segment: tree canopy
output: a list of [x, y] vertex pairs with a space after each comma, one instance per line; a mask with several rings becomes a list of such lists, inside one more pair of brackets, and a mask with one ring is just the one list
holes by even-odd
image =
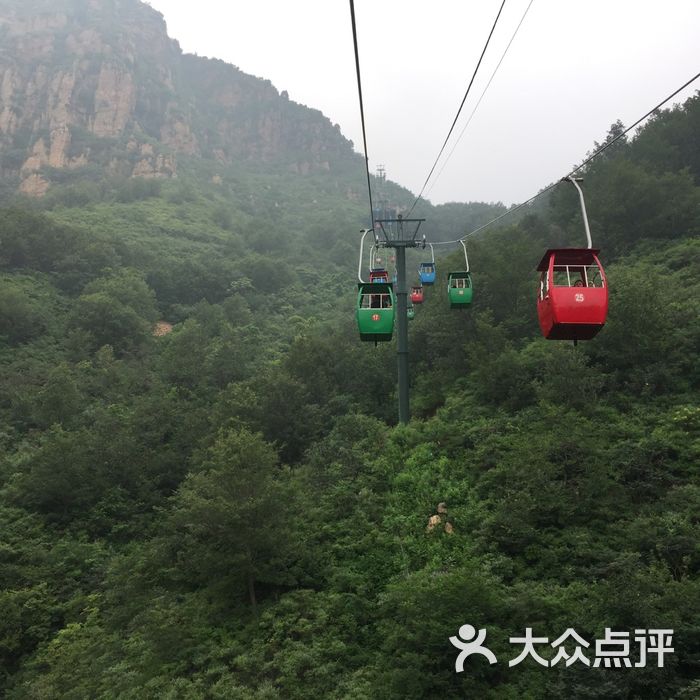
[[[353, 317], [356, 231], [364, 225], [364, 205], [345, 193], [352, 182], [264, 171], [228, 172], [239, 179], [226, 191], [196, 170], [156, 187], [108, 180], [58, 189], [39, 206], [20, 201], [0, 211], [0, 694], [8, 698], [433, 698], [697, 698], [698, 624], [700, 617], [700, 409], [699, 405], [700, 191], [697, 139], [700, 97], [680, 107], [658, 113], [639, 133], [586, 166], [584, 186], [596, 244], [601, 247], [610, 289], [609, 321], [595, 340], [578, 346], [542, 340], [537, 325], [535, 267], [545, 247], [580, 244], [583, 234], [575, 190], [561, 186], [525, 213], [468, 241], [475, 296], [470, 310], [450, 310], [445, 296], [446, 270], [463, 261], [461, 250], [437, 258], [438, 279], [410, 327], [412, 422], [396, 425], [395, 346], [359, 343]], [[637, 669], [508, 663], [527, 628], [552, 641], [570, 627], [591, 643], [611, 630], [673, 629], [673, 653]], [[505, 210], [501, 205], [424, 205], [438, 239], [451, 240], [461, 222], [478, 225]], [[471, 656], [462, 673], [455, 673], [456, 650], [448, 641], [465, 623], [486, 631], [498, 665]]]

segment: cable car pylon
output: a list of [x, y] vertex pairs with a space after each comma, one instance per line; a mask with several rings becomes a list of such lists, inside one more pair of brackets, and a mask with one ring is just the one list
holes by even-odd
[[[407, 298], [408, 294], [405, 250], [409, 248], [425, 247], [425, 240], [417, 241], [418, 230], [425, 219], [405, 219], [400, 214], [394, 219], [376, 219], [375, 224], [379, 226], [383, 240], [375, 233], [375, 246], [395, 249], [397, 282], [395, 291], [396, 303], [396, 314], [398, 318], [397, 339], [398, 389], [399, 409], [399, 422], [406, 424], [410, 419], [409, 384], [408, 310]], [[362, 260], [362, 247], [367, 231], [362, 236], [360, 256]], [[361, 261], [358, 276], [362, 285]], [[388, 284], [389, 289], [394, 285]]]
[[[399, 396], [399, 422], [406, 424], [410, 419], [409, 390], [409, 360], [407, 302], [406, 249], [418, 247], [419, 243], [416, 239], [418, 230], [425, 219], [404, 219], [400, 214], [396, 220], [395, 236], [391, 237], [385, 228], [383, 223], [391, 223], [390, 219], [378, 221], [385, 239], [385, 246], [396, 249], [397, 291], [398, 335], [397, 339], [398, 345], [397, 352]], [[414, 224], [415, 228], [411, 234], [406, 233], [406, 227]]]

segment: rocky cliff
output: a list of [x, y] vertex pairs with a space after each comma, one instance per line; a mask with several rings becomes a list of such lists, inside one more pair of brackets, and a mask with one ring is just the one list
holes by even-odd
[[171, 177], [177, 174], [179, 160], [184, 156], [206, 158], [224, 165], [242, 161], [271, 162], [300, 173], [333, 168], [335, 164], [353, 157], [351, 143], [319, 112], [291, 102], [268, 82], [245, 74], [230, 64], [181, 53], [178, 43], [168, 37], [163, 16], [139, 0], [0, 0], [0, 177], [16, 179], [20, 191], [40, 197], [53, 182], [72, 177], [94, 177], [101, 174], [140, 177]]

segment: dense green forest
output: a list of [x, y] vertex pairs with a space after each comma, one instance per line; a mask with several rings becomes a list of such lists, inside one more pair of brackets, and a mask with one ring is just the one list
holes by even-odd
[[[448, 309], [444, 270], [459, 264], [459, 251], [437, 261], [441, 276], [411, 325], [412, 422], [396, 426], [395, 345], [359, 343], [353, 317], [357, 244], [368, 213], [362, 199], [341, 197], [337, 180], [246, 168], [217, 185], [199, 174], [194, 160], [176, 180], [96, 179], [55, 184], [41, 201], [6, 195], [0, 224], [0, 695], [9, 698], [497, 698], [697, 698], [700, 694], [700, 409], [697, 405], [700, 289], [700, 95], [654, 116], [632, 141], [623, 139], [586, 167], [584, 184], [595, 243], [601, 248], [610, 288], [609, 323], [593, 341], [573, 346], [540, 339], [535, 309], [536, 265], [546, 247], [583, 244], [577, 193], [563, 184], [523, 216], [468, 240], [476, 299], [469, 311]], [[553, 641], [570, 627], [591, 643], [611, 630], [674, 629], [672, 651], [659, 668], [653, 655], [642, 668], [543, 667], [530, 658], [509, 668], [525, 629]], [[504, 211], [501, 205], [420, 205], [432, 240], [448, 240]], [[486, 631], [498, 665], [474, 655], [457, 674], [451, 638], [464, 623]], [[446, 503], [451, 532], [426, 526], [438, 503]], [[384, 197], [410, 205], [410, 194], [387, 182]], [[172, 325], [171, 333], [153, 334], [158, 320]], [[555, 651], [547, 644], [538, 653], [551, 660]]]

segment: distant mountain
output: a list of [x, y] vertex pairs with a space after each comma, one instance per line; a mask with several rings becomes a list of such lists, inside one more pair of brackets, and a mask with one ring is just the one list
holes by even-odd
[[184, 54], [176, 41], [168, 37], [163, 16], [140, 0], [0, 0], [0, 177], [27, 195], [42, 196], [53, 182], [107, 176], [165, 178], [176, 176], [181, 163], [190, 156], [224, 166], [239, 163], [269, 164], [304, 175], [311, 172], [339, 170], [357, 158], [351, 144], [321, 112], [290, 101], [284, 92], [280, 94], [269, 81], [255, 78], [222, 61]]

